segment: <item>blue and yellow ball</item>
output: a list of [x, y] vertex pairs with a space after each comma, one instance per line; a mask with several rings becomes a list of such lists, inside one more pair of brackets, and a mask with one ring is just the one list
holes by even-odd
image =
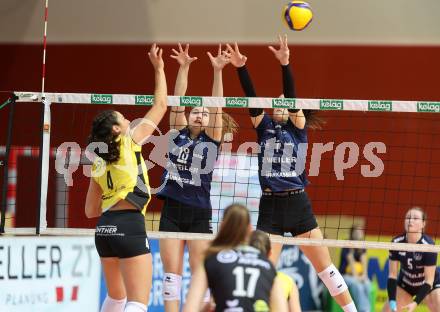
[[291, 30], [300, 31], [306, 28], [311, 22], [313, 17], [313, 13], [311, 7], [307, 2], [303, 1], [292, 1], [284, 7], [283, 14], [283, 19]]

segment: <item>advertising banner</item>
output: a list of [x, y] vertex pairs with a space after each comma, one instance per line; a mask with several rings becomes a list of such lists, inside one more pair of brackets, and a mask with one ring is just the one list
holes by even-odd
[[9, 237], [0, 239], [0, 312], [20, 312], [24, 311], [41, 312], [61, 311], [65, 312], [72, 311], [98, 311], [99, 307], [100, 273], [100, 261], [95, 249], [93, 237]]

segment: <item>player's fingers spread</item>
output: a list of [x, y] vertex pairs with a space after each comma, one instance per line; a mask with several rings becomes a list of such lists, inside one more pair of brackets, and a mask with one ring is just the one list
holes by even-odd
[[235, 42], [234, 46], [235, 48], [235, 50], [238, 54], [239, 52], [239, 50], [237, 42]]

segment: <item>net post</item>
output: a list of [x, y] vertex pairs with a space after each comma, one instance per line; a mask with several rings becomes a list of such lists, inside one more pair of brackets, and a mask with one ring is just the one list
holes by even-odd
[[1, 207], [0, 233], [1, 234], [5, 233], [5, 222], [7, 207], [7, 196], [9, 173], [9, 159], [12, 136], [13, 122], [15, 111], [15, 105], [17, 97], [14, 93], [5, 103], [5, 105], [10, 104], [10, 108], [9, 112], [7, 134], [5, 152], [5, 160], [3, 164], [4, 169], [3, 176], [2, 196]]
[[39, 153], [40, 172], [38, 182], [38, 201], [36, 217], [36, 235], [40, 235], [41, 230], [45, 230], [47, 227], [47, 221], [46, 217], [47, 207], [47, 197], [49, 174], [50, 146], [50, 129], [51, 125], [50, 118], [50, 106], [51, 104], [43, 95], [42, 100], [43, 108], [42, 106], [41, 123], [42, 126], [41, 131]]

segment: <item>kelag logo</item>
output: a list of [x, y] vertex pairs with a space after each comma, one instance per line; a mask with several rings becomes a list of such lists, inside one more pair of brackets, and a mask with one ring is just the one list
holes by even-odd
[[272, 99], [272, 107], [275, 108], [280, 108], [295, 109], [296, 107], [296, 103], [295, 99], [287, 98], [280, 98], [276, 99]]
[[368, 104], [368, 110], [371, 111], [392, 111], [392, 102], [390, 101], [369, 101]]
[[113, 102], [113, 96], [110, 94], [92, 94], [91, 97], [91, 103], [94, 104], [112, 104]]
[[320, 109], [323, 110], [343, 110], [343, 100], [320, 100]]
[[226, 107], [248, 107], [248, 100], [247, 98], [235, 97], [227, 97], [226, 100]]
[[138, 105], [145, 105], [149, 106], [153, 105], [154, 100], [154, 96], [148, 95], [136, 95], [135, 98], [135, 104]]
[[417, 111], [420, 112], [424, 112], [439, 113], [440, 111], [440, 102], [418, 102], [417, 105]]
[[181, 97], [180, 98], [180, 106], [190, 106], [194, 107], [198, 106], [202, 106], [203, 100], [202, 102], [202, 97], [188, 96], [183, 96]]

